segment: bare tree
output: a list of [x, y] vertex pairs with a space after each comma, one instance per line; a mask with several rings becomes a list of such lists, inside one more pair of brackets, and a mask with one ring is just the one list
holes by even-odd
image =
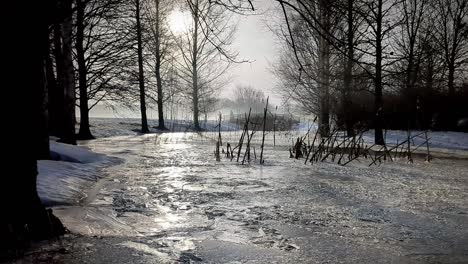
[[168, 17], [173, 9], [175, 4], [171, 1], [163, 0], [154, 0], [148, 5], [148, 9], [146, 13], [146, 22], [148, 26], [148, 37], [146, 37], [148, 53], [145, 59], [151, 69], [150, 71], [155, 79], [156, 92], [157, 96], [158, 120], [158, 129], [166, 129], [164, 117], [164, 102], [171, 96], [173, 96], [174, 89], [171, 90], [167, 85], [169, 84], [171, 76], [173, 72], [174, 50], [172, 47], [175, 43], [169, 29], [168, 21]]
[[364, 7], [360, 15], [365, 21], [368, 26], [368, 34], [367, 42], [370, 52], [367, 53], [370, 59], [369, 64], [373, 66], [374, 70], [371, 76], [374, 83], [374, 114], [375, 144], [381, 145], [385, 145], [383, 131], [384, 125], [383, 98], [384, 78], [387, 76], [385, 70], [395, 62], [395, 58], [392, 51], [389, 50], [389, 43], [391, 39], [391, 35], [396, 27], [400, 24], [395, 19], [395, 13], [398, 0], [379, 0], [375, 1], [367, 0], [363, 0]]
[[138, 72], [139, 72], [138, 76], [140, 92], [140, 112], [141, 110], [142, 133], [149, 133], [147, 118], [146, 113], [145, 85], [143, 65], [143, 48], [142, 37], [141, 14], [140, 16], [141, 9], [141, 5], [140, 0], [135, 0], [135, 6], [136, 10], [135, 14], [136, 24], [137, 39], [137, 43], [138, 65]]
[[448, 93], [451, 98], [455, 95], [455, 82], [454, 84], [456, 70], [468, 63], [468, 0], [439, 0], [434, 1], [433, 10], [437, 15], [434, 21], [436, 39], [438, 44], [443, 52], [446, 66], [448, 69]]
[[63, 12], [68, 14], [61, 24], [61, 56], [62, 62], [57, 64], [64, 68], [57, 70], [62, 72], [61, 76], [63, 77], [61, 84], [63, 85], [64, 99], [64, 121], [63, 128], [64, 126], [62, 137], [59, 141], [66, 143], [76, 145], [75, 125], [76, 121], [75, 112], [75, 81], [72, 51], [72, 30], [73, 26], [72, 19], [72, 0], [63, 1]]
[[359, 51], [358, 45], [365, 34], [362, 29], [363, 20], [358, 15], [356, 11], [361, 8], [360, 2], [357, 0], [346, 0], [342, 1], [339, 1], [338, 6], [339, 14], [343, 15], [342, 30], [343, 45], [345, 48], [345, 53], [343, 56], [343, 82], [341, 92], [341, 106], [343, 113], [342, 113], [346, 130], [348, 136], [354, 136], [354, 128], [353, 130], [354, 123], [351, 116], [350, 109], [352, 102], [352, 94], [358, 90], [357, 84], [355, 79], [359, 71], [355, 67], [358, 62], [359, 64], [363, 53]]
[[109, 97], [114, 92], [112, 82], [119, 77], [118, 69], [122, 67], [123, 55], [129, 53], [127, 51], [132, 43], [124, 42], [124, 34], [122, 30], [120, 21], [125, 19], [122, 10], [123, 0], [108, 0], [104, 1], [90, 0], [76, 0], [75, 41], [75, 50], [76, 70], [78, 81], [78, 86], [80, 113], [80, 129], [78, 135], [79, 139], [92, 139], [93, 137], [90, 131], [89, 124], [89, 111], [98, 103]]
[[408, 128], [412, 127], [412, 123], [416, 117], [416, 103], [419, 97], [420, 93], [417, 88], [417, 82], [419, 78], [420, 69], [423, 58], [424, 52], [423, 48], [425, 44], [430, 36], [429, 31], [425, 29], [427, 22], [431, 20], [428, 11], [429, 1], [425, 0], [402, 0], [398, 6], [401, 18], [401, 24], [396, 29], [397, 33], [393, 40], [397, 56], [400, 56], [399, 60], [395, 65], [395, 72], [396, 76], [400, 76], [401, 84], [401, 95], [405, 100]]
[[[48, 105], [49, 127], [50, 134], [61, 138], [63, 134], [64, 112], [64, 98], [63, 85], [64, 77], [62, 47], [62, 42], [61, 23], [55, 22], [52, 26], [52, 36], [51, 51], [49, 51], [49, 56], [51, 61], [47, 63], [48, 85]], [[53, 76], [49, 75], [53, 74]]]
[[337, 70], [339, 55], [333, 47], [338, 31], [339, 22], [342, 18], [338, 15], [336, 6], [330, 4], [326, 1], [320, 0], [316, 1], [280, 1], [285, 20], [278, 33], [285, 42], [290, 51], [281, 58], [281, 62], [274, 71], [283, 78], [282, 87], [286, 89], [286, 100], [291, 98], [300, 103], [302, 109], [319, 116], [319, 128], [321, 135], [327, 136], [330, 129], [331, 106], [333, 94], [336, 90], [337, 80], [334, 76]]
[[185, 94], [192, 104], [194, 129], [201, 130], [199, 121], [200, 107], [200, 101], [203, 96], [211, 95], [217, 91], [222, 83], [221, 79], [231, 65], [237, 54], [227, 51], [227, 47], [232, 43], [235, 27], [231, 25], [230, 16], [226, 13], [226, 9], [207, 0], [187, 0], [186, 4], [192, 16], [192, 24], [187, 31], [176, 37], [176, 40], [179, 51], [178, 66], [178, 71], [179, 77], [183, 85], [191, 88]]
[[76, 40], [75, 45], [77, 57], [78, 71], [79, 94], [80, 108], [80, 129], [78, 135], [78, 139], [90, 139], [94, 138], [90, 132], [89, 123], [88, 99], [87, 82], [87, 71], [86, 67], [84, 43], [85, 19], [85, 13], [86, 3], [82, 0], [76, 0]]

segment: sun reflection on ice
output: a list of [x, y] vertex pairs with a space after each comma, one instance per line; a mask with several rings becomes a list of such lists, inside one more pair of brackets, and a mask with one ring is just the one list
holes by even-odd
[[167, 207], [162, 206], [158, 206], [158, 209], [160, 213], [154, 220], [154, 221], [161, 229], [165, 230], [178, 227], [181, 226], [182, 218], [182, 217], [176, 214], [172, 213], [171, 209]]

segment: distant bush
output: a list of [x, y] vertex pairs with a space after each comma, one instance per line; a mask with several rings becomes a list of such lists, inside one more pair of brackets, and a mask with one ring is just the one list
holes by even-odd
[[[276, 115], [268, 113], [266, 119], [265, 130], [270, 131], [274, 130], [279, 131], [291, 130], [294, 126], [299, 124], [299, 120], [295, 119], [292, 115]], [[263, 123], [264, 113], [251, 113], [250, 120], [249, 129], [262, 130], [263, 128]], [[244, 114], [240, 115], [231, 115], [228, 122], [239, 125], [242, 128], [245, 124], [246, 118]]]
[[[400, 130], [413, 129], [427, 129], [436, 130], [467, 131], [465, 121], [468, 117], [468, 89], [464, 89], [452, 98], [445, 94], [434, 92], [430, 94], [418, 93], [421, 95], [415, 96], [409, 100], [404, 96], [397, 94], [386, 94], [383, 96], [384, 106], [383, 110], [386, 129], [396, 129]], [[352, 95], [350, 106], [345, 109], [347, 113], [351, 118], [353, 124], [365, 124], [366, 127], [373, 128], [374, 110], [374, 105], [373, 96], [369, 93], [363, 92]], [[336, 123], [339, 127], [344, 127], [344, 112], [341, 104], [338, 104], [335, 111]]]

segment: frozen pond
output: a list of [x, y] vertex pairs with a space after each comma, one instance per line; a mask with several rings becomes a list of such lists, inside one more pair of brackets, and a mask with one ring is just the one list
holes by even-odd
[[[213, 135], [207, 137], [192, 133], [168, 133], [162, 134], [123, 136], [99, 139], [83, 144], [94, 151], [125, 159], [123, 163], [100, 170], [106, 176], [88, 191], [88, 195], [79, 206], [64, 206], [53, 209], [72, 232], [62, 241], [69, 250], [69, 254], [54, 255], [54, 261], [66, 263], [172, 263], [176, 262], [229, 263], [466, 263], [468, 259], [468, 161], [463, 159], [436, 159], [429, 164], [417, 159], [414, 164], [408, 164], [403, 160], [368, 168], [368, 161], [352, 163], [345, 167], [330, 163], [304, 165], [303, 160], [289, 159], [288, 147], [268, 145], [265, 150], [265, 165], [259, 165], [258, 160], [243, 166], [224, 157], [220, 162], [215, 162]], [[229, 132], [223, 132], [223, 138], [237, 137]]]

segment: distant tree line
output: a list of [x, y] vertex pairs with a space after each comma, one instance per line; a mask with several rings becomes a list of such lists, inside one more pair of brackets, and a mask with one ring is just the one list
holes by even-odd
[[277, 0], [283, 20], [273, 29], [283, 41], [285, 48], [274, 70], [280, 81], [278, 87], [286, 99], [296, 101], [304, 112], [319, 116], [320, 132], [326, 136], [332, 121], [352, 135], [355, 125], [364, 125], [375, 129], [375, 143], [384, 144], [383, 129], [456, 129], [457, 119], [468, 117], [468, 85], [468, 0], [462, 0], [343, 0], [337, 1], [315, 0], [310, 1], [294, 0]]

